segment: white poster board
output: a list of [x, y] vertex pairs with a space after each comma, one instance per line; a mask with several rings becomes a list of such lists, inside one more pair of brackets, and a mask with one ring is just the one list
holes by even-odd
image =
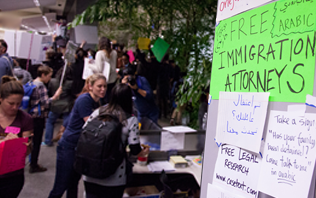
[[219, 0], [218, 3], [217, 10], [217, 14], [216, 21], [220, 21], [228, 18], [250, 9], [257, 7], [273, 0]]
[[161, 146], [160, 150], [162, 151], [175, 150], [182, 150], [184, 149], [185, 133], [175, 133], [164, 131], [162, 132], [161, 133]]
[[86, 80], [91, 74], [92, 76], [93, 72], [91, 68], [91, 66], [92, 68], [94, 64], [95, 66], [95, 61], [93, 59], [85, 58], [84, 61], [84, 66], [82, 78], [84, 80]]
[[[91, 68], [96, 68], [95, 61], [95, 60], [87, 58], [85, 58], [84, 61], [84, 66], [82, 78], [83, 79], [85, 80], [86, 79], [91, 75], [94, 74], [93, 69]], [[105, 62], [104, 65], [103, 74], [106, 78], [107, 80], [109, 79], [110, 71], [110, 64], [107, 62]]]
[[247, 92], [249, 93], [233, 92], [220, 92], [219, 100], [218, 113], [218, 117], [216, 133], [216, 141], [220, 143], [225, 143], [237, 146], [253, 152], [259, 153], [262, 136], [266, 115], [269, 97], [269, 93], [255, 93]]
[[75, 34], [75, 39], [76, 43], [80, 43], [85, 40], [87, 43], [88, 44], [97, 44], [98, 42], [98, 30], [97, 26], [96, 26], [79, 25], [74, 28]]
[[316, 129], [315, 125], [316, 118], [316, 114], [310, 114], [306, 113], [304, 117], [301, 117], [292, 112], [276, 111], [271, 111], [267, 131], [263, 155], [263, 160], [258, 187], [260, 191], [275, 197], [281, 198], [294, 197], [298, 197], [303, 198], [308, 197], [309, 190], [314, 169], [316, 154], [315, 142], [316, 136]]
[[39, 59], [41, 50], [42, 36], [34, 33], [30, 33], [21, 31], [13, 31], [7, 30], [6, 32], [5, 30], [5, 35], [4, 39], [7, 43], [8, 47], [8, 52], [10, 56], [14, 56], [19, 58], [28, 59]]
[[51, 46], [52, 48], [53, 43], [52, 40], [52, 36], [43, 36], [42, 39], [40, 53], [39, 58], [36, 60], [41, 61], [45, 61], [46, 59], [46, 52]]
[[249, 152], [240, 148], [230, 145], [225, 144], [220, 146], [215, 167], [213, 178], [213, 185], [219, 186], [225, 190], [225, 192], [230, 192], [236, 195], [246, 198], [253, 198], [258, 197], [259, 191], [258, 193], [257, 186], [260, 172], [261, 162], [262, 160], [259, 154]]
[[8, 46], [7, 53], [11, 56], [16, 56], [17, 52], [16, 53], [17, 48], [16, 46], [17, 44], [15, 43], [16, 33], [17, 31], [10, 30], [6, 30], [4, 34], [4, 39], [6, 42]]

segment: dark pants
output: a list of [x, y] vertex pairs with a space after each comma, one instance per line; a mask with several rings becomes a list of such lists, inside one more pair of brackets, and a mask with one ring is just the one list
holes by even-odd
[[169, 107], [168, 102], [169, 86], [167, 85], [158, 85], [157, 91], [157, 95], [159, 108], [159, 118], [161, 118], [162, 113], [164, 117], [167, 118], [169, 112], [168, 111]]
[[75, 156], [75, 146], [71, 146], [66, 144], [65, 142], [59, 141], [59, 145], [57, 147], [57, 153], [56, 172], [54, 185], [52, 190], [49, 195], [49, 198], [61, 198], [65, 191], [67, 190], [67, 198], [77, 198], [78, 190], [78, 183], [81, 177], [81, 175], [76, 172], [75, 171], [73, 167]]
[[116, 82], [108, 84], [107, 83], [107, 88], [105, 97], [101, 100], [102, 105], [109, 103], [111, 96], [111, 92], [114, 87], [116, 84]]
[[124, 192], [125, 186], [103, 186], [96, 184], [88, 182], [84, 182], [85, 189], [86, 193], [86, 198], [122, 198]]
[[34, 133], [33, 140], [33, 148], [31, 154], [31, 161], [30, 165], [33, 167], [37, 166], [38, 164], [38, 158], [40, 151], [41, 144], [43, 135], [43, 133], [45, 126], [45, 118], [33, 118]]
[[24, 174], [22, 174], [18, 175], [4, 178], [0, 178], [0, 197], [3, 198], [17, 198], [23, 187], [24, 183]]

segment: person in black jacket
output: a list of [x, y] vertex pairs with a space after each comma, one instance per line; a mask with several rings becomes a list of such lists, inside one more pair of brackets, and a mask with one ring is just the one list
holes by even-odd
[[86, 51], [81, 48], [80, 48], [76, 50], [76, 57], [75, 55], [76, 61], [71, 66], [73, 76], [72, 93], [74, 95], [79, 95], [82, 90], [85, 84], [85, 80], [82, 79], [82, 77], [84, 66], [84, 58], [86, 58], [88, 54]]

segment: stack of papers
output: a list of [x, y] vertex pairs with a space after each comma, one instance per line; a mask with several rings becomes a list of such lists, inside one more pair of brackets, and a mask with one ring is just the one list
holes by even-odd
[[163, 130], [168, 131], [174, 133], [188, 133], [195, 132], [197, 131], [187, 126], [169, 126], [167, 127], [163, 127]]
[[167, 161], [155, 161], [157, 162], [152, 162], [147, 165], [148, 169], [152, 172], [161, 172], [163, 170], [166, 172], [175, 171], [175, 168]]

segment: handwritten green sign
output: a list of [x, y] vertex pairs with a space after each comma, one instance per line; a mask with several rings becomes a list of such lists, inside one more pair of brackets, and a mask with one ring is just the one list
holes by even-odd
[[211, 79], [210, 94], [215, 99], [219, 99], [219, 91], [236, 92], [270, 92], [270, 101], [291, 102], [305, 102], [306, 94], [313, 94], [315, 64], [316, 24], [316, 1], [306, 0], [281, 0], [252, 10], [225, 20], [221, 21], [216, 28], [214, 47], [214, 55]]
[[161, 62], [167, 51], [170, 45], [162, 39], [160, 38], [158, 38], [155, 43], [151, 50], [152, 50], [153, 53], [159, 62]]

